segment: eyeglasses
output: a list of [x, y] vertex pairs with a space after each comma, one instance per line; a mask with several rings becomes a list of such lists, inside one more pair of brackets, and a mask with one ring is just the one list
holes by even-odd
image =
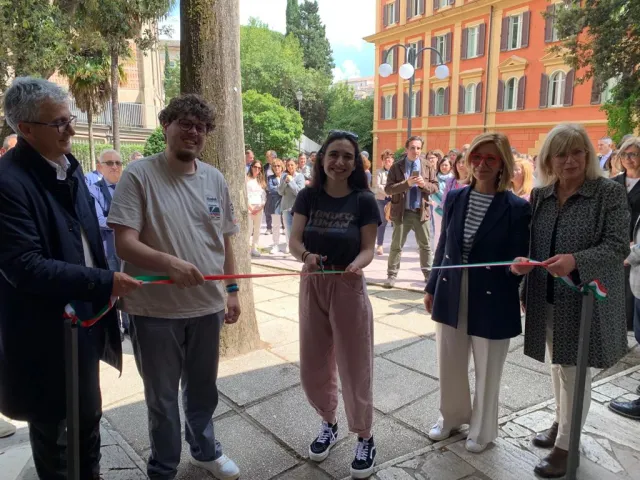
[[345, 136], [352, 139], [357, 142], [359, 138], [358, 135], [352, 132], [344, 130], [332, 130], [330, 131], [329, 132], [329, 137], [340, 136]]
[[120, 168], [124, 165], [123, 164], [121, 161], [105, 161], [100, 163], [103, 165], [107, 165], [109, 167], [115, 167], [113, 166]]
[[251, 167], [253, 169], [262, 170], [262, 167], [257, 165], [255, 165]]
[[484, 161], [485, 165], [492, 168], [498, 165], [501, 160], [501, 158], [494, 155], [489, 154], [485, 155], [478, 153], [472, 153], [469, 158], [472, 165], [476, 167], [480, 165]]
[[28, 123], [40, 125], [51, 127], [55, 127], [60, 134], [64, 133], [70, 126], [75, 127], [77, 119], [77, 116], [71, 115], [68, 121], [59, 122], [51, 123], [38, 122], [34, 121], [30, 122], [24, 122]]
[[553, 159], [564, 164], [569, 158], [573, 158], [575, 160], [582, 160], [586, 155], [586, 151], [581, 149], [576, 149], [569, 152], [565, 152], [554, 155]]
[[177, 122], [181, 130], [187, 132], [191, 131], [191, 129], [195, 127], [196, 132], [198, 135], [202, 135], [207, 134], [208, 130], [207, 126], [199, 123], [195, 123], [189, 120], [182, 119]]
[[629, 160], [637, 160], [639, 157], [640, 159], [640, 153], [636, 152], [622, 152], [619, 154], [622, 159], [624, 159], [625, 158]]

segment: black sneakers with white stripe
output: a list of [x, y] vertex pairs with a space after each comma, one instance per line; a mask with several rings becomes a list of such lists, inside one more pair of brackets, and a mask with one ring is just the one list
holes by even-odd
[[365, 479], [370, 477], [373, 473], [375, 465], [376, 447], [375, 448], [373, 437], [367, 440], [359, 437], [356, 449], [355, 457], [351, 465], [351, 476], [355, 479]]
[[338, 428], [337, 423], [331, 424], [323, 421], [319, 434], [309, 447], [309, 458], [314, 461], [319, 462], [323, 461], [328, 457], [331, 448], [337, 440]]

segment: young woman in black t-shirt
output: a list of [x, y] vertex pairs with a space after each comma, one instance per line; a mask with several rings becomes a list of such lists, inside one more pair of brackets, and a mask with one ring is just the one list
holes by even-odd
[[363, 270], [373, 260], [377, 228], [380, 222], [379, 212], [375, 198], [369, 188], [355, 134], [347, 132], [332, 132], [318, 153], [310, 186], [299, 193], [293, 208], [293, 225], [290, 241], [290, 251], [298, 259], [304, 262], [304, 271], [313, 272], [319, 269], [344, 271], [343, 275], [307, 276], [301, 278], [299, 305], [301, 382], [309, 401], [323, 419], [320, 433], [308, 448], [311, 460], [320, 461], [325, 459], [337, 438], [337, 424], [336, 413], [338, 402], [337, 374], [340, 374], [349, 430], [358, 435], [356, 454], [351, 466], [351, 473], [354, 478], [368, 478], [373, 472], [376, 451], [371, 431], [373, 411], [372, 387], [373, 373], [373, 322], [372, 307], [367, 295]]

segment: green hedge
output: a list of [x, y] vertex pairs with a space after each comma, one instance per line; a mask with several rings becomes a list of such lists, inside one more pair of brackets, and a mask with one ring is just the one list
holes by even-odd
[[[74, 143], [72, 149], [72, 153], [81, 164], [84, 172], [86, 173], [91, 171], [91, 165], [89, 147], [89, 143]], [[145, 146], [144, 144], [122, 144], [120, 151], [125, 167], [132, 153], [136, 151], [143, 153]], [[96, 143], [95, 145], [96, 157], [98, 157], [103, 150], [114, 148], [111, 144]]]

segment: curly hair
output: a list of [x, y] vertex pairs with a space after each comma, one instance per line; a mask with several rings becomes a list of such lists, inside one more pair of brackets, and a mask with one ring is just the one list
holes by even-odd
[[162, 125], [168, 125], [174, 121], [184, 117], [190, 115], [205, 123], [207, 128], [207, 132], [212, 131], [215, 127], [215, 111], [214, 107], [206, 102], [200, 95], [194, 94], [184, 94], [172, 99], [167, 107], [162, 110], [159, 115], [159, 120]]

